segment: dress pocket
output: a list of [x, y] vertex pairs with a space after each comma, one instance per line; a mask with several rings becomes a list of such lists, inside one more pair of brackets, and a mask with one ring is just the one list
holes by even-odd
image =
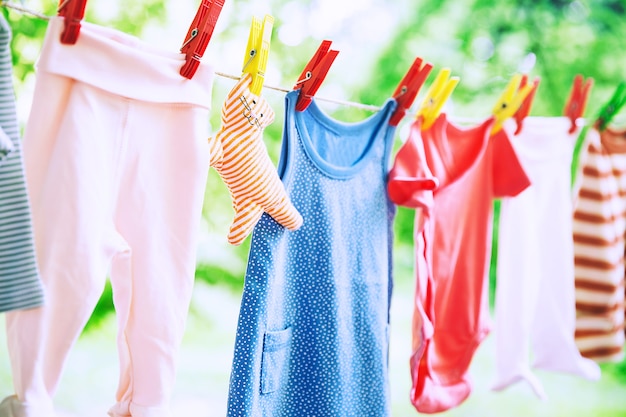
[[287, 364], [292, 335], [292, 328], [290, 327], [280, 331], [269, 331], [265, 333], [263, 343], [263, 349], [261, 365], [261, 394], [268, 394], [278, 390], [282, 379], [286, 378], [288, 368]]

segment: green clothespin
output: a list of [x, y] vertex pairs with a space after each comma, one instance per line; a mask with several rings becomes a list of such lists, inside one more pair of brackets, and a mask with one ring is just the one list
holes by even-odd
[[600, 111], [597, 120], [598, 129], [601, 131], [604, 130], [614, 117], [626, 103], [626, 82], [621, 82], [618, 86], [615, 92], [609, 101], [604, 106]]
[[[626, 103], [626, 82], [621, 82], [618, 86], [615, 92], [611, 98], [602, 108], [598, 114], [595, 126], [599, 131], [603, 131], [613, 118]], [[578, 166], [580, 153], [590, 125], [586, 125], [581, 131], [575, 145], [571, 167], [571, 183], [572, 187], [575, 185], [576, 177], [578, 173]]]

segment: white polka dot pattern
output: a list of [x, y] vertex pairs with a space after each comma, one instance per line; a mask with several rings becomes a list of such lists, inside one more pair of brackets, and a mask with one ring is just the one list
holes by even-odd
[[[389, 99], [383, 110], [362, 122], [354, 124], [339, 124], [321, 113], [314, 103], [304, 112], [295, 114], [296, 93], [288, 93], [287, 99], [286, 129], [279, 169], [288, 194], [305, 221], [298, 231], [287, 231], [266, 214], [258, 221], [253, 233], [240, 312], [229, 391], [228, 416], [360, 416], [390, 416], [387, 369], [389, 309], [391, 290], [391, 226], [395, 209], [386, 196], [387, 163], [395, 129], [387, 124], [396, 102]], [[353, 163], [335, 172], [330, 172], [310, 157], [325, 144], [318, 128], [314, 140], [307, 136], [312, 124], [321, 124], [335, 132], [357, 132], [358, 146], [347, 146], [343, 158], [352, 159]]]

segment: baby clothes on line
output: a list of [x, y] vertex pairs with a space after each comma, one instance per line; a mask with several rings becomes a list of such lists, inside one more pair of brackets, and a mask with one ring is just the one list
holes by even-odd
[[593, 380], [600, 379], [600, 369], [595, 363], [581, 356], [574, 341], [575, 321], [574, 264], [572, 233], [572, 217], [564, 215], [573, 211], [570, 187], [570, 169], [574, 145], [578, 132], [568, 134], [571, 121], [565, 117], [526, 117], [524, 127], [519, 136], [509, 135], [525, 171], [531, 179], [531, 185], [515, 197], [502, 199], [498, 233], [498, 255], [494, 334], [496, 338], [496, 376], [493, 389], [501, 390], [520, 380], [528, 382], [537, 396], [544, 399], [545, 395], [541, 382], [530, 370], [530, 355], [532, 350], [533, 367], [549, 371], [566, 372]]
[[235, 215], [228, 237], [229, 242], [236, 245], [241, 244], [251, 232], [261, 216], [264, 210], [283, 226], [290, 230], [297, 230], [302, 224], [302, 218], [289, 199], [276, 170], [268, 154], [262, 139], [263, 129], [274, 121], [274, 112], [265, 99], [250, 92], [249, 87], [253, 76], [246, 73], [236, 84], [227, 96], [222, 109], [222, 126], [215, 136], [209, 139], [211, 150], [211, 163], [227, 186], [232, 199]]
[[8, 345], [17, 400], [13, 406], [15, 417], [45, 417], [53, 415], [53, 398], [67, 357], [99, 298], [109, 269], [117, 318], [120, 375], [115, 404], [108, 413], [113, 417], [170, 417], [169, 404], [175, 378], [177, 352], [182, 338], [194, 280], [196, 244], [209, 164], [208, 121], [213, 71], [204, 62], [190, 81], [178, 73], [184, 62], [184, 54], [162, 51], [121, 32], [83, 22], [76, 45], [64, 45], [59, 40], [65, 23], [57, 16], [50, 21], [38, 63], [34, 100], [23, 140], [29, 193], [33, 207], [36, 248], [48, 301], [43, 308], [7, 314]]
[[576, 324], [576, 343], [582, 355], [599, 362], [623, 360], [625, 313], [624, 259], [626, 224], [626, 143], [624, 139], [626, 132], [618, 132], [608, 129], [600, 132], [594, 128], [590, 128], [585, 139], [586, 143], [585, 152], [581, 156], [579, 180], [574, 216], [575, 290], [577, 315]]
[[386, 196], [386, 177], [395, 128], [388, 123], [397, 103], [393, 100], [387, 101], [382, 110], [363, 121], [355, 123], [340, 123], [321, 112], [314, 100], [304, 112], [297, 112], [295, 108], [299, 92], [295, 91], [286, 95], [286, 115], [281, 155], [278, 170], [289, 196], [305, 221], [298, 231], [288, 232], [266, 213], [262, 216], [253, 233], [237, 331], [228, 400], [228, 416], [258, 415], [283, 417], [349, 415], [374, 417], [390, 415], [388, 372], [389, 305], [392, 285], [391, 274], [392, 225], [395, 207]]
[[12, 60], [10, 46], [11, 30], [4, 16], [0, 14], [0, 221], [0, 312], [32, 308], [42, 305], [45, 298], [37, 265], [33, 238], [31, 209], [28, 197], [24, 172], [24, 165], [16, 111], [12, 74]]
[[421, 133], [425, 151], [423, 160], [415, 160], [415, 164], [425, 165], [440, 182], [431, 199], [421, 197], [420, 205], [433, 204], [416, 212], [415, 246], [416, 258], [416, 297], [413, 324], [413, 351], [410, 363], [412, 379], [411, 401], [419, 412], [436, 413], [455, 407], [465, 400], [471, 392], [471, 385], [467, 374], [474, 352], [489, 331], [489, 319], [486, 275], [488, 270], [491, 241], [491, 223], [493, 198], [517, 194], [530, 185], [504, 130], [490, 137], [493, 118], [487, 119], [482, 124], [468, 128], [460, 128], [449, 122], [445, 114], [441, 114], [432, 126]]

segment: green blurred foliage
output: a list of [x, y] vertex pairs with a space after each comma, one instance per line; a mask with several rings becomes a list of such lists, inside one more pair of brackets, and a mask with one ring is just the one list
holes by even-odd
[[619, 363], [607, 363], [601, 364], [601, 369], [603, 373], [607, 373], [611, 375], [618, 381], [622, 384], [626, 386], [626, 359]]
[[626, 45], [625, 2], [615, 1], [504, 0], [444, 0], [439, 2], [420, 2], [413, 10], [413, 17], [391, 37], [387, 51], [380, 58], [366, 86], [377, 86], [374, 90], [363, 86], [355, 97], [366, 102], [376, 101], [380, 90], [391, 91], [416, 54], [434, 64], [433, 75], [442, 67], [448, 67], [462, 79], [451, 98], [457, 106], [454, 113], [461, 115], [487, 115], [513, 73], [518, 72], [528, 54], [535, 54], [536, 64], [529, 75], [542, 78], [531, 114], [552, 115], [561, 114], [574, 77], [578, 73], [596, 79], [588, 109], [593, 113], [607, 100], [619, 81], [625, 78]]
[[105, 323], [105, 319], [114, 311], [113, 294], [111, 283], [107, 280], [101, 296], [94, 310], [86, 327], [86, 331], [90, 331], [93, 329], [97, 329], [101, 325]]
[[223, 266], [210, 264], [202, 264], [197, 265], [196, 274], [196, 278], [211, 285], [226, 285], [235, 292], [240, 291], [243, 286], [244, 271], [239, 271], [235, 272]]
[[3, 12], [9, 21], [13, 31], [12, 42], [11, 46], [14, 66], [13, 67], [14, 74], [17, 80], [16, 87], [18, 94], [22, 82], [34, 72], [34, 64], [41, 46], [47, 26], [47, 21], [35, 18], [26, 17], [19, 13], [3, 7]]

